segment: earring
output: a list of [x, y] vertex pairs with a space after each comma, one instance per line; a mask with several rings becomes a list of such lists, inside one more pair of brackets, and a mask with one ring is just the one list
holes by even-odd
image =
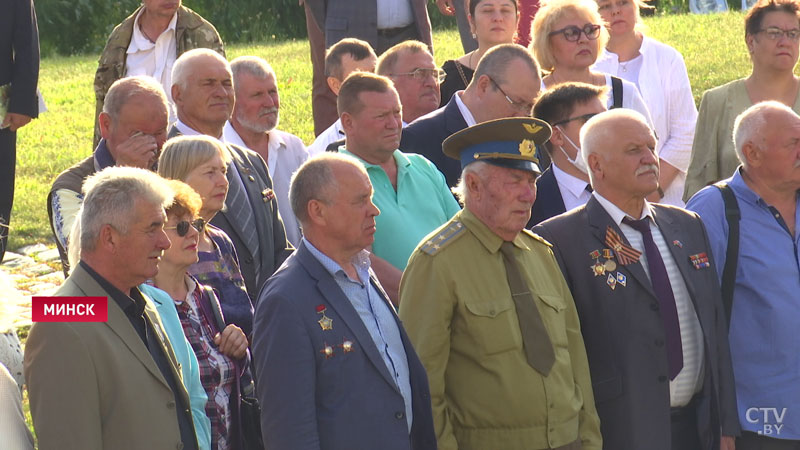
[[477, 39], [477, 37], [476, 33], [472, 33], [471, 35], [473, 39]]

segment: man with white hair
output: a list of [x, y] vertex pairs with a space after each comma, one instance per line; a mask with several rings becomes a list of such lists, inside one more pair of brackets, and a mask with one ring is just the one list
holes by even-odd
[[248, 148], [259, 154], [266, 161], [277, 199], [279, 211], [285, 227], [287, 238], [293, 246], [298, 245], [301, 234], [300, 227], [289, 204], [289, 188], [291, 176], [308, 158], [308, 153], [301, 139], [294, 135], [277, 129], [280, 111], [280, 99], [275, 71], [264, 59], [253, 56], [242, 56], [231, 61], [236, 101], [231, 118], [226, 124], [223, 133], [223, 139], [226, 143]]
[[628, 109], [617, 109], [594, 116], [580, 129], [581, 155], [588, 168], [593, 194], [586, 204], [539, 224], [533, 230], [553, 244], [553, 250], [575, 300], [587, 351], [605, 449], [622, 450], [703, 450], [732, 449], [733, 437], [739, 431], [729, 349], [721, 302], [721, 294], [707, 235], [698, 216], [675, 207], [649, 203], [645, 198], [658, 189], [659, 169], [655, 138], [643, 115]]
[[520, 450], [526, 449], [601, 450], [600, 426], [594, 406], [589, 370], [574, 303], [548, 243], [525, 228], [536, 193], [535, 180], [539, 173], [534, 147], [550, 137], [550, 127], [534, 118], [514, 118], [485, 122], [458, 132], [444, 142], [444, 154], [460, 160], [464, 170], [456, 192], [465, 207], [448, 222], [426, 237], [410, 257], [400, 287], [400, 316], [428, 374], [438, 446], [441, 450], [458, 448]]
[[123, 166], [152, 169], [155, 165], [167, 135], [168, 119], [168, 102], [165, 92], [156, 80], [147, 76], [134, 76], [117, 80], [108, 91], [98, 121], [102, 138], [91, 155], [59, 174], [52, 186], [47, 199], [48, 212], [51, 226], [61, 258], [65, 274], [69, 273], [69, 265], [66, 251], [73, 224], [83, 201], [82, 184], [89, 176], [108, 167]]
[[37, 322], [31, 328], [24, 357], [24, 369], [30, 397], [31, 411], [40, 448], [68, 450], [138, 448], [164, 449], [169, 448], [198, 449], [197, 441], [179, 365], [155, 307], [147, 301], [137, 286], [156, 275], [160, 258], [170, 242], [163, 228], [166, 221], [165, 208], [172, 202], [172, 191], [162, 178], [147, 169], [113, 166], [88, 178], [84, 185], [85, 196], [80, 212], [80, 261], [55, 295], [67, 297], [102, 297], [107, 299], [107, 322]]
[[[224, 209], [212, 219], [211, 223], [224, 231], [231, 239], [238, 255], [241, 270], [250, 299], [255, 303], [260, 287], [288, 256], [291, 246], [287, 241], [284, 226], [278, 211], [278, 203], [271, 178], [264, 160], [258, 153], [240, 146], [227, 144], [231, 159], [227, 173], [229, 187]], [[178, 119], [169, 135], [207, 135], [222, 141], [224, 128], [234, 108], [233, 76], [228, 61], [215, 52], [207, 49], [195, 49], [182, 54], [174, 64], [172, 78], [172, 96], [177, 108]]]
[[[800, 375], [797, 370], [786, 370], [795, 364], [800, 338], [796, 328], [800, 319], [797, 304], [800, 287], [800, 261], [797, 250], [800, 242], [797, 225], [800, 221], [800, 116], [780, 102], [770, 101], [756, 104], [742, 113], [734, 123], [734, 146], [741, 164], [730, 178], [700, 191], [691, 198], [686, 207], [700, 214], [707, 229], [718, 275], [722, 280], [730, 327], [729, 337], [737, 391], [739, 420], [744, 431], [736, 443], [737, 449], [769, 449], [800, 448], [800, 418], [795, 409], [800, 402]], [[765, 408], [774, 408], [775, 414], [764, 415]], [[739, 214], [728, 219], [731, 209]]]

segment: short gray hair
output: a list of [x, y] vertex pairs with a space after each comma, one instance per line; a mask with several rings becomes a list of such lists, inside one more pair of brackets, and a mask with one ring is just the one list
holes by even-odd
[[110, 167], [87, 178], [83, 185], [84, 199], [78, 214], [80, 223], [80, 249], [84, 252], [94, 250], [103, 225], [110, 225], [122, 234], [128, 233], [130, 224], [135, 218], [135, 203], [137, 199], [165, 208], [169, 206], [173, 199], [172, 190], [163, 178], [148, 170], [130, 167]]
[[120, 79], [114, 82], [109, 89], [103, 104], [103, 112], [109, 115], [113, 123], [115, 124], [124, 105], [133, 98], [137, 96], [152, 96], [158, 99], [163, 104], [164, 110], [168, 115], [170, 106], [166, 95], [162, 86], [153, 78], [149, 76], [133, 76]]
[[292, 210], [301, 225], [305, 225], [309, 219], [307, 211], [308, 203], [312, 200], [317, 200], [324, 203], [329, 203], [338, 192], [338, 184], [333, 172], [333, 166], [338, 163], [350, 165], [356, 168], [365, 175], [368, 176], [365, 168], [358, 160], [348, 155], [338, 153], [327, 152], [309, 159], [293, 174], [290, 186], [289, 199]]
[[466, 184], [466, 175], [472, 173], [478, 175], [479, 178], [483, 180], [486, 176], [486, 172], [490, 163], [483, 161], [476, 161], [471, 163], [462, 169], [461, 177], [460, 177], [456, 186], [450, 189], [462, 206], [466, 205], [467, 200], [469, 196], [469, 190]]
[[235, 86], [237, 78], [240, 74], [248, 74], [262, 80], [266, 79], [271, 76], [277, 81], [277, 77], [275, 71], [267, 61], [262, 58], [255, 56], [241, 56], [231, 61], [230, 66], [234, 81]]
[[797, 114], [790, 108], [784, 104], [777, 101], [764, 101], [751, 106], [735, 118], [732, 136], [735, 150], [737, 157], [742, 164], [746, 166], [747, 162], [743, 152], [744, 145], [748, 142], [756, 143], [758, 137], [763, 144], [764, 138], [762, 135], [763, 127], [768, 123], [766, 115], [771, 112], [782, 111], [795, 115]]
[[470, 85], [477, 82], [480, 77], [484, 75], [489, 76], [496, 84], [504, 84], [508, 81], [511, 81], [509, 76], [515, 76], [518, 74], [508, 74], [508, 68], [512, 62], [518, 60], [524, 62], [534, 75], [539, 79], [539, 68], [532, 54], [526, 48], [516, 44], [502, 44], [491, 48], [482, 56], [477, 65]]
[[227, 148], [218, 140], [208, 136], [194, 135], [196, 136], [180, 136], [169, 139], [164, 146], [158, 162], [158, 174], [165, 178], [185, 181], [188, 176], [195, 168], [208, 161], [217, 154], [221, 156], [226, 165], [230, 163], [231, 157]]
[[196, 48], [188, 51], [179, 56], [175, 62], [172, 69], [172, 85], [177, 85], [182, 89], [187, 88], [187, 80], [196, 59], [204, 57], [210, 57], [224, 64], [227, 69], [230, 70], [230, 63], [222, 56], [218, 53], [212, 50], [204, 48]]
[[[630, 119], [640, 123], [649, 129], [651, 129], [645, 117], [637, 111], [626, 108], [617, 108], [597, 114], [588, 120], [580, 130], [580, 156], [585, 162], [587, 169], [589, 166], [588, 161], [589, 155], [597, 152], [601, 145], [611, 142], [611, 137], [616, 131], [613, 126], [608, 125], [608, 122], [624, 118]], [[593, 175], [590, 169], [588, 174], [591, 180]]]

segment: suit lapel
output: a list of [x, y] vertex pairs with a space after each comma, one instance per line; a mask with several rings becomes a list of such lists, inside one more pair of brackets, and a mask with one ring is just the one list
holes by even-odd
[[334, 279], [314, 256], [310, 253], [305, 244], [301, 244], [296, 253], [301, 262], [309, 273], [317, 282], [317, 287], [325, 299], [342, 319], [353, 334], [368, 358], [378, 371], [393, 388], [398, 390], [396, 382], [390, 374], [369, 332], [351, 302], [344, 294]]
[[119, 306], [99, 284], [78, 264], [71, 276], [76, 286], [87, 296], [99, 296], [107, 298], [108, 306], [108, 321], [103, 324], [108, 327], [119, 337], [122, 342], [156, 378], [169, 389], [169, 385], [161, 373], [147, 348], [127, 317]]
[[[670, 244], [676, 241], [679, 236], [686, 235], [685, 230], [682, 232], [677, 224], [669, 214], [667, 210], [660, 208], [656, 205], [653, 205], [652, 212], [655, 221], [666, 242], [680, 272], [692, 300], [694, 302], [696, 294], [693, 284], [689, 282], [692, 276], [689, 265], [685, 263], [690, 258], [687, 253], [690, 249], [675, 245]], [[694, 308], [697, 309], [697, 304]]]
[[467, 127], [466, 121], [461, 113], [455, 98], [456, 93], [454, 96], [445, 107], [445, 111], [444, 111], [446, 127], [449, 135], [451, 135]]
[[[243, 200], [248, 199], [248, 192], [242, 192], [241, 186], [246, 180], [246, 173], [241, 170], [242, 162], [238, 154], [231, 150], [229, 153], [232, 159], [231, 163], [232, 167], [228, 170], [227, 177], [229, 184], [229, 191], [226, 198], [225, 205], [225, 209], [219, 212], [226, 220], [231, 225], [231, 229], [236, 233], [241, 242], [247, 245], [247, 240], [245, 237], [244, 228], [246, 225], [237, 220], [236, 214], [232, 213], [232, 209], [248, 207], [250, 205], [242, 205], [236, 204], [231, 200], [237, 196]], [[248, 247], [248, 249], [252, 255], [256, 254], [256, 249]], [[241, 173], [241, 183], [238, 179]]]
[[[605, 242], [606, 238], [607, 230], [609, 226], [619, 234], [620, 238], [625, 244], [630, 245], [620, 228], [612, 220], [610, 216], [593, 195], [587, 203], [586, 207], [588, 220], [592, 233], [599, 242], [602, 248], [608, 248]], [[618, 265], [617, 271], [621, 266], [631, 274], [647, 293], [654, 297], [655, 295], [651, 282], [643, 268], [641, 261], [624, 266]]]

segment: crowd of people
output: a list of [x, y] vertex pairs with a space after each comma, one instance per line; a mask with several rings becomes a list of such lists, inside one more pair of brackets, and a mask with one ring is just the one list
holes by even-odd
[[[94, 87], [97, 102], [94, 150], [54, 179], [47, 201], [49, 219], [67, 279], [54, 296], [108, 298], [108, 321], [34, 323], [23, 350], [14, 332], [0, 329], [0, 433], [4, 448], [33, 449], [19, 405], [25, 383], [39, 449], [405, 449], [711, 450], [800, 449], [800, 376], [797, 302], [800, 294], [800, 79], [792, 72], [800, 54], [800, 0], [759, 0], [747, 13], [744, 26], [753, 73], [704, 93], [698, 113], [681, 53], [646, 35], [640, 16], [650, 6], [638, 0], [436, 0], [442, 14], [457, 14], [465, 55], [436, 67], [425, 0], [299, 1], [305, 7], [313, 69], [312, 98], [316, 140], [309, 145], [280, 127], [279, 67], [256, 55], [227, 60], [223, 42], [213, 25], [178, 1], [147, 0], [112, 31], [99, 62]], [[38, 41], [32, 0], [0, 0], [0, 51], [0, 88], [8, 92], [0, 136], [0, 168], [11, 166], [11, 184], [0, 200], [0, 250], [4, 250], [13, 193], [15, 131], [37, 116]]]

